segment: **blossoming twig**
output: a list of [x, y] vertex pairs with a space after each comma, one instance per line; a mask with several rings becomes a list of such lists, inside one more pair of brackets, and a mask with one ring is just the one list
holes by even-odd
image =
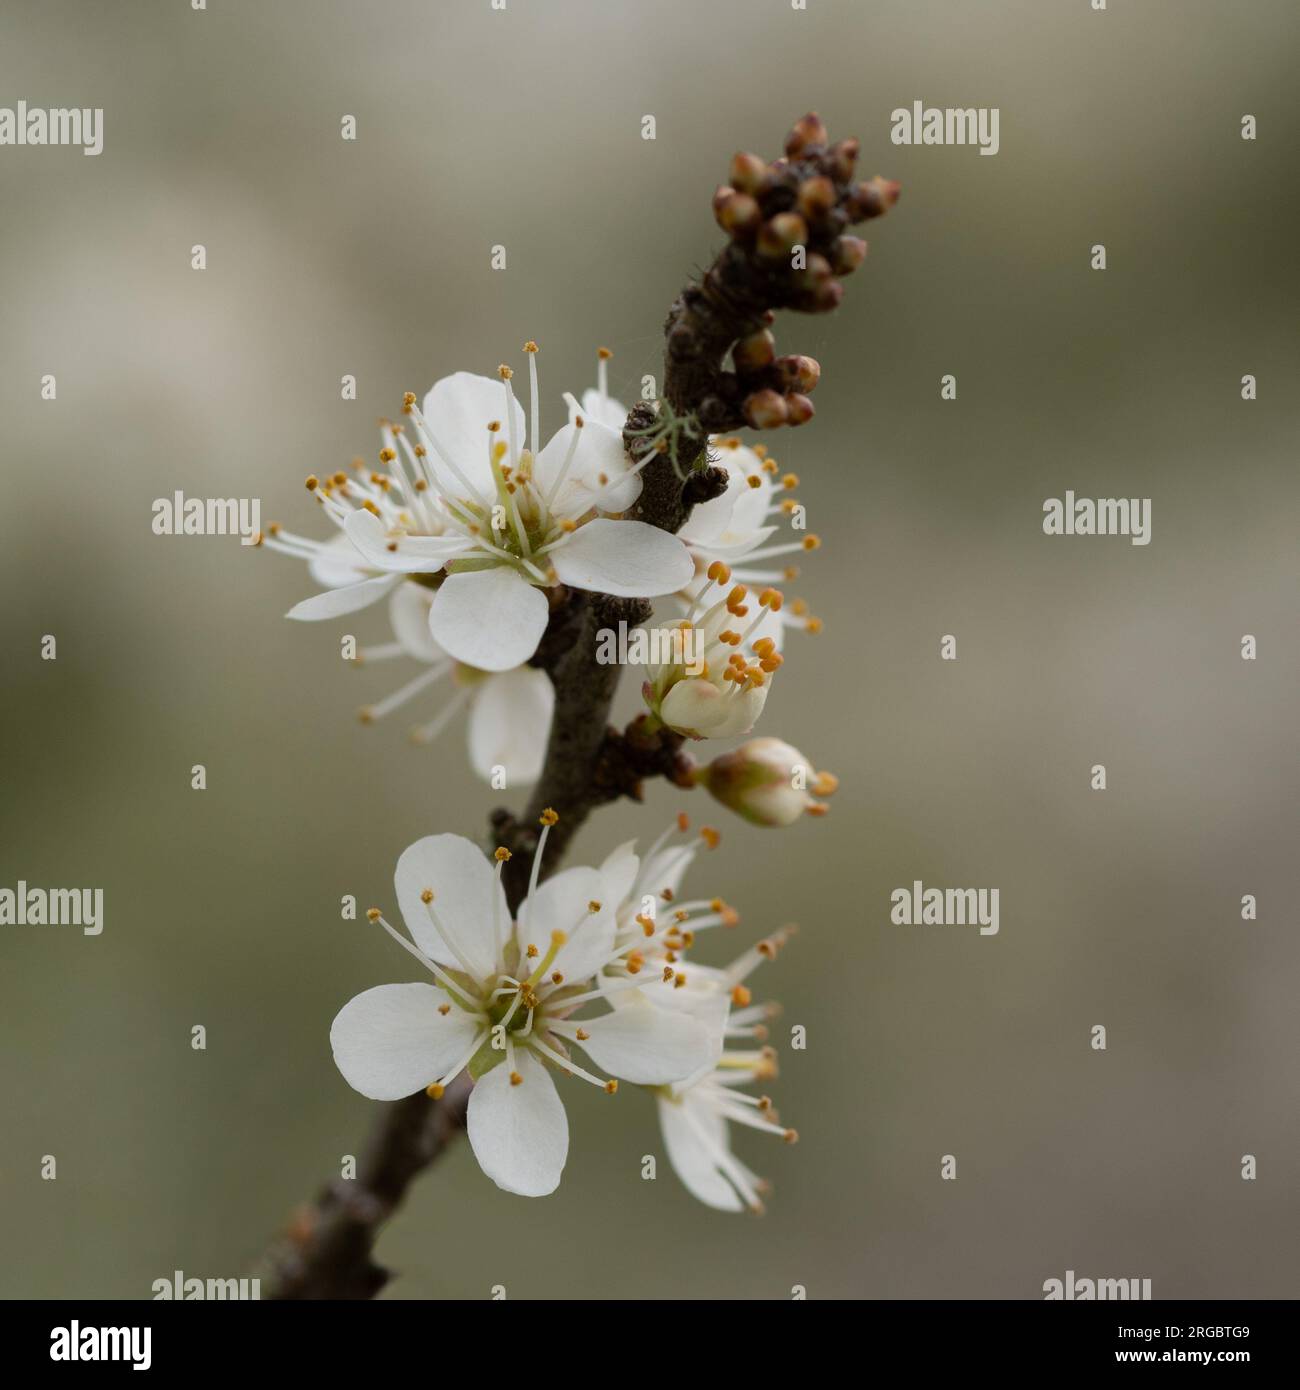
[[[402, 575], [449, 564], [436, 601], [443, 645], [458, 659], [494, 672], [525, 661], [551, 678], [555, 711], [540, 780], [522, 819], [500, 809], [491, 818], [497, 870], [510, 918], [561, 862], [568, 843], [595, 806], [639, 792], [642, 779], [660, 775], [685, 788], [699, 782], [680, 733], [658, 718], [642, 716], [621, 733], [607, 726], [620, 668], [597, 660], [600, 631], [647, 620], [650, 595], [680, 591], [693, 560], [675, 536], [697, 505], [722, 495], [729, 473], [708, 460], [709, 437], [731, 429], [799, 425], [811, 418], [820, 365], [805, 355], [777, 355], [771, 327], [776, 309], [821, 313], [836, 307], [867, 246], [846, 229], [893, 206], [899, 186], [880, 179], [855, 184], [856, 140], [831, 144], [820, 118], [811, 113], [796, 124], [774, 163], [738, 153], [712, 205], [729, 242], [702, 278], [682, 291], [667, 316], [663, 399], [630, 410], [621, 441], [641, 485], [623, 520], [582, 521], [622, 478], [616, 422], [587, 426], [579, 415], [534, 460], [516, 439], [540, 449], [535, 415], [527, 432], [504, 366], [501, 412], [508, 428], [469, 444], [487, 458], [477, 493], [454, 465], [463, 452], [428, 434], [408, 395], [419, 443], [409, 447], [410, 486], [399, 451], [410, 442], [395, 428], [381, 457], [395, 473], [319, 489], [318, 497], [371, 567], [343, 576], [347, 587], [300, 604], [291, 616], [312, 618], [350, 611], [390, 592]], [[448, 1038], [445, 1081], [387, 1106], [355, 1179], [333, 1183], [299, 1215], [266, 1259], [269, 1298], [371, 1298], [389, 1278], [372, 1256], [377, 1234], [416, 1177], [464, 1126], [472, 1085]], [[453, 995], [426, 1018], [434, 986], [382, 986], [352, 1001], [334, 1022], [335, 1059], [353, 1084], [374, 1098], [401, 1094], [412, 1079], [373, 1049], [382, 1025], [446, 1032], [454, 995], [468, 1012], [463, 1028], [507, 1027], [524, 995], [541, 1031], [517, 1065], [532, 1065], [530, 1047], [546, 1054], [545, 1029], [599, 1050], [603, 1027], [621, 1036], [630, 1020], [613, 1014], [570, 1026], [564, 1010], [562, 973], [545, 997], [529, 975], [503, 1022], [493, 1025], [512, 956], [452, 978], [431, 959], [424, 961]], [[717, 1206], [758, 1205], [759, 1187], [716, 1134], [730, 1121], [793, 1138], [775, 1119], [767, 1099], [740, 1093], [730, 1083], [766, 1079], [772, 1069], [767, 1049], [723, 1052], [707, 1076], [688, 1058], [662, 1077], [697, 1076], [662, 1094], [667, 1145], [690, 1158], [698, 1196]], [[783, 745], [744, 754], [716, 795], [761, 824], [780, 824], [817, 805], [808, 793], [774, 800], [769, 772], [800, 756]], [[641, 969], [640, 933], [674, 962], [687, 930], [734, 923], [734, 914], [716, 899], [702, 918], [683, 906], [664, 927], [626, 907], [607, 946], [618, 969]], [[726, 1036], [762, 1040], [766, 1010], [751, 1003], [744, 976], [779, 947], [784, 936], [768, 939], [725, 971], [692, 969], [701, 1007], [735, 1006]], [[614, 596], [601, 591], [621, 552], [634, 543], [655, 575], [649, 583]], [[520, 610], [506, 627], [511, 649], [459, 600], [472, 589]], [[470, 1124], [484, 1125], [528, 1078], [512, 1064], [478, 1098]], [[559, 1172], [531, 1173], [529, 1153], [500, 1156], [509, 1173], [492, 1175], [509, 1190], [549, 1189]], [[484, 529], [492, 496], [500, 502], [518, 544], [504, 550]], [[743, 675], [756, 686], [781, 660], [766, 637]], [[449, 419], [476, 381], [442, 383]], [[434, 526], [420, 495], [446, 493], [445, 515]], [[416, 915], [419, 931], [436, 956], [440, 935]], [[686, 973], [669, 965], [666, 989], [688, 986]], [[395, 1020], [371, 1013], [377, 995], [400, 1014]], [[307, 543], [272, 535], [268, 541], [297, 554]], [[828, 796], [835, 780], [823, 772], [810, 791]], [[540, 851], [539, 818], [547, 827], [545, 864], [533, 865]], [[782, 596], [768, 589], [759, 601], [777, 611]], [[742, 585], [730, 610], [744, 615]], [[627, 1080], [657, 1082], [633, 1068]]]

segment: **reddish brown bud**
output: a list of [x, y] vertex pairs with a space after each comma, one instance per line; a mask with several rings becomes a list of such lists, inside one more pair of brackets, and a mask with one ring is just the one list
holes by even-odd
[[816, 113], [811, 112], [796, 122], [786, 140], [784, 148], [787, 156], [795, 158], [814, 146], [824, 146], [828, 140], [828, 134], [825, 126]]
[[765, 329], [738, 340], [733, 349], [733, 360], [736, 370], [744, 375], [749, 375], [769, 365], [775, 358], [775, 339], [771, 332]]
[[856, 139], [849, 138], [839, 142], [832, 148], [826, 160], [826, 167], [831, 176], [840, 183], [847, 183], [853, 176], [860, 147]]
[[802, 217], [794, 213], [778, 213], [759, 229], [758, 250], [761, 255], [776, 258], [788, 257], [795, 246], [805, 244], [807, 237], [807, 227]]
[[830, 178], [823, 175], [817, 175], [805, 180], [800, 184], [797, 197], [799, 212], [809, 221], [816, 221], [825, 216], [836, 204], [837, 196], [834, 185]]
[[815, 389], [820, 379], [820, 366], [816, 359], [802, 355], [787, 355], [777, 359], [774, 365], [791, 387], [797, 387], [800, 392], [809, 393]]
[[827, 312], [836, 309], [843, 299], [844, 289], [842, 282], [833, 279], [822, 282], [810, 291], [808, 300], [810, 312]]
[[789, 416], [789, 410], [785, 398], [774, 390], [764, 389], [753, 393], [745, 399], [742, 409], [746, 420], [754, 429], [768, 429], [777, 427], [786, 423]]
[[744, 152], [739, 152], [732, 157], [730, 172], [730, 181], [732, 186], [740, 192], [751, 194], [758, 193], [768, 169], [766, 162], [756, 155]]
[[729, 196], [719, 204], [715, 197], [715, 217], [720, 226], [734, 238], [752, 233], [761, 221], [762, 215], [757, 201], [750, 195], [727, 189]]
[[817, 253], [809, 253], [806, 257], [805, 271], [808, 282], [815, 285], [829, 280], [832, 274], [832, 270], [829, 260]]
[[791, 393], [785, 398], [788, 410], [788, 423], [792, 426], [797, 426], [805, 423], [813, 417], [815, 410], [813, 402], [805, 395], [797, 393]]
[[867, 241], [857, 237], [846, 235], [837, 239], [833, 246], [833, 268], [838, 275], [845, 275], [851, 273], [863, 263], [868, 251]]
[[866, 220], [883, 214], [896, 204], [901, 188], [899, 182], [886, 180], [878, 176], [870, 180], [859, 183], [848, 200], [849, 210], [854, 221]]

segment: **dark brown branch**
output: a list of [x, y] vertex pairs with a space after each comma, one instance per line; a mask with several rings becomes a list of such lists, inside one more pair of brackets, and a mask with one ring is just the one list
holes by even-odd
[[[865, 258], [867, 244], [845, 233], [849, 225], [882, 214], [897, 201], [898, 186], [880, 179], [854, 184], [857, 141], [831, 145], [820, 119], [812, 113], [797, 123], [785, 142], [785, 156], [769, 164], [751, 154], [735, 155], [728, 182], [714, 194], [714, 214], [730, 240], [699, 283], [683, 289], [667, 318], [664, 387], [660, 403], [637, 405], [628, 416], [623, 437], [633, 459], [658, 454], [642, 471], [643, 491], [628, 516], [676, 533], [695, 504], [721, 494], [727, 476], [707, 459], [708, 435], [747, 426], [757, 430], [805, 423], [814, 414], [810, 397], [821, 367], [806, 355], [777, 356], [770, 328], [777, 308], [813, 313], [837, 308], [844, 290], [841, 280]], [[504, 875], [511, 908], [516, 910], [526, 890], [543, 810], [552, 807], [561, 817], [548, 838], [544, 874], [554, 872], [591, 810], [625, 795], [639, 798], [643, 779], [658, 775], [687, 787], [691, 764], [679, 736], [636, 719], [621, 733], [607, 724], [621, 668], [596, 660], [600, 629], [641, 624], [652, 611], [647, 600], [555, 592], [550, 624], [532, 663], [547, 671], [556, 689], [555, 716], [541, 778], [521, 820], [502, 808], [492, 814], [490, 844], [512, 850]], [[373, 1247], [382, 1223], [400, 1203], [412, 1179], [439, 1156], [464, 1123], [469, 1087], [464, 1077], [437, 1103], [420, 1094], [385, 1107], [356, 1181], [336, 1180], [303, 1212], [269, 1256], [268, 1296], [278, 1298], [367, 1298], [377, 1293], [390, 1276], [373, 1261]]]
[[422, 1092], [384, 1107], [353, 1179], [335, 1178], [314, 1201], [296, 1213], [287, 1230], [266, 1254], [262, 1274], [265, 1298], [283, 1300], [362, 1299], [375, 1297], [391, 1276], [373, 1260], [373, 1250], [380, 1228], [403, 1199], [413, 1177], [436, 1160], [463, 1127], [471, 1082], [463, 1074], [436, 1103]]

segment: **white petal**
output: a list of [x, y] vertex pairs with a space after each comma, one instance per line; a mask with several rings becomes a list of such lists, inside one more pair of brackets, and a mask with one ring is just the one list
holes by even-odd
[[389, 614], [395, 637], [408, 654], [417, 659], [429, 663], [445, 658], [446, 654], [433, 639], [429, 629], [429, 615], [434, 593], [423, 585], [413, 582], [405, 582], [398, 585], [390, 599]]
[[512, 1086], [509, 1065], [502, 1062], [477, 1081], [471, 1093], [467, 1114], [468, 1137], [481, 1168], [501, 1189], [525, 1196], [542, 1196], [556, 1190], [567, 1158], [569, 1137], [566, 1113], [548, 1071], [529, 1051], [516, 1050], [516, 1068], [523, 1081]]
[[654, 597], [670, 593], [686, 585], [694, 574], [694, 562], [684, 544], [674, 535], [642, 522], [598, 518], [580, 526], [570, 539], [550, 554], [559, 579], [570, 586], [620, 596]]
[[591, 388], [584, 391], [581, 398], [582, 414], [587, 421], [594, 421], [621, 433], [629, 411], [620, 401], [612, 397], [602, 398], [598, 390]]
[[373, 572], [363, 561], [356, 548], [344, 533], [340, 531], [323, 544], [321, 548], [311, 559], [308, 566], [311, 577], [324, 587], [330, 588], [343, 587], [371, 576]]
[[450, 1002], [444, 991], [426, 983], [386, 984], [369, 989], [350, 1000], [333, 1020], [330, 1035], [334, 1059], [345, 1079], [355, 1089], [373, 1100], [397, 1100], [424, 1088], [460, 1060], [471, 1043], [477, 1026], [464, 1011], [452, 1005], [445, 1015], [438, 1010]]
[[[493, 420], [501, 423], [498, 439], [508, 442], [510, 437], [505, 388], [501, 380], [458, 371], [436, 382], [424, 398], [423, 415], [438, 445], [445, 450], [461, 473], [486, 497], [494, 498], [495, 489], [487, 459], [488, 426]], [[521, 449], [525, 438], [525, 418], [522, 406], [517, 399], [513, 401], [514, 436]], [[464, 488], [446, 468], [438, 467], [438, 475], [454, 496], [463, 497]]]
[[579, 436], [578, 444], [563, 481], [552, 502], [552, 509], [561, 516], [578, 517], [595, 505], [606, 511], [620, 511], [632, 505], [641, 491], [640, 474], [627, 477], [629, 466], [621, 434], [599, 423], [589, 422], [580, 430], [574, 424], [566, 425], [554, 435], [537, 458], [536, 477], [544, 495], [549, 495], [554, 480], [559, 476], [575, 434]]
[[661, 897], [665, 889], [670, 891], [677, 896], [684, 877], [699, 851], [702, 842], [697, 838], [684, 845], [664, 849], [647, 861], [641, 875], [642, 889]]
[[610, 853], [599, 867], [604, 884], [604, 892], [610, 902], [617, 908], [623, 905], [635, 885], [641, 861], [635, 852], [635, 840], [628, 840]]
[[344, 523], [345, 533], [366, 561], [376, 569], [406, 573], [435, 572], [471, 547], [460, 535], [440, 536], [409, 536], [401, 532], [389, 532], [379, 518], [367, 510], [361, 509], [349, 514]]
[[596, 1019], [581, 1019], [581, 1026], [591, 1037], [580, 1044], [599, 1068], [634, 1084], [662, 1085], [694, 1075], [715, 1057], [709, 1029], [688, 1012], [659, 1008], [639, 997], [635, 1002]]
[[688, 1093], [678, 1100], [659, 1098], [658, 1107], [661, 1127], [670, 1163], [684, 1185], [698, 1200], [715, 1209], [738, 1212], [744, 1206], [736, 1191], [718, 1168], [714, 1155], [718, 1150], [727, 1151], [728, 1143], [726, 1121], [710, 1107], [694, 1103]]
[[752, 687], [738, 695], [723, 692], [710, 682], [701, 678], [690, 678], [677, 681], [660, 704], [660, 716], [667, 725], [677, 731], [698, 738], [724, 738], [748, 732], [756, 721], [766, 700], [771, 681], [759, 687]]
[[433, 912], [451, 935], [477, 979], [485, 978], [494, 971], [511, 923], [503, 892], [485, 854], [471, 841], [455, 834], [438, 834], [420, 839], [403, 852], [396, 867], [394, 879], [400, 910], [411, 934], [421, 951], [440, 964], [462, 968], [459, 955], [443, 940], [421, 895], [427, 889], [434, 891]]
[[469, 752], [472, 765], [480, 776], [491, 781], [494, 767], [504, 767], [507, 786], [523, 785], [533, 782], [541, 775], [555, 700], [554, 689], [546, 672], [524, 665], [513, 670], [484, 677], [473, 693], [468, 726]]
[[[515, 937], [521, 949], [533, 943], [543, 955], [550, 947], [553, 931], [562, 931], [568, 939], [548, 972], [557, 971], [564, 975], [567, 982], [576, 984], [588, 978], [607, 961], [612, 952], [616, 927], [614, 903], [603, 896], [604, 882], [598, 870], [576, 866], [556, 874], [540, 885], [536, 893], [521, 903]], [[601, 904], [599, 913], [589, 913], [588, 907], [593, 900]]]
[[549, 607], [545, 594], [507, 566], [496, 566], [490, 569], [451, 574], [444, 580], [437, 593], [430, 613], [430, 628], [435, 641], [460, 662], [482, 670], [500, 672], [521, 665], [533, 655], [548, 623]]
[[385, 574], [343, 587], [331, 589], [302, 601], [289, 610], [285, 617], [302, 621], [317, 621], [346, 615], [363, 609], [378, 601], [400, 581], [400, 575]]
[[739, 471], [726, 468], [726, 455], [728, 451], [722, 450], [719, 464], [727, 470], [727, 485], [719, 496], [696, 504], [678, 534], [689, 543], [708, 544], [724, 532], [729, 524], [733, 510], [746, 484]]

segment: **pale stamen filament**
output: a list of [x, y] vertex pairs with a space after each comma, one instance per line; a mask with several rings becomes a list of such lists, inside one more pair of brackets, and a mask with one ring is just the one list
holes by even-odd
[[454, 717], [469, 698], [473, 691], [469, 687], [458, 691], [436, 717], [427, 723], [411, 730], [411, 738], [417, 743], [423, 744], [433, 741], [443, 729]]

